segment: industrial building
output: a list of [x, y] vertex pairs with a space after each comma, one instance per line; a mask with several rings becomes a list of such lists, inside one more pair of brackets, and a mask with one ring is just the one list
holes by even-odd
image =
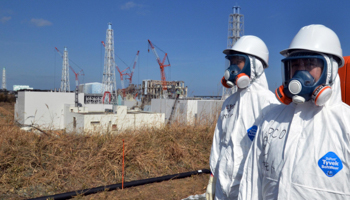
[[196, 124], [204, 122], [209, 122], [213, 123], [217, 117], [222, 106], [223, 100], [178, 99], [152, 99], [151, 108], [151, 112], [128, 109], [128, 106], [122, 106], [110, 104], [84, 104], [84, 93], [78, 94], [78, 101], [81, 106], [75, 107], [75, 93], [26, 91], [18, 91], [15, 107], [15, 120], [22, 125], [32, 125], [42, 129], [51, 130], [65, 130], [68, 132], [86, 133], [91, 132], [105, 133], [106, 132], [117, 132], [129, 129], [137, 129], [147, 127], [152, 127], [159, 128], [163, 126], [168, 122], [176, 121], [185, 124]]
[[[79, 84], [78, 79], [78, 75], [69, 64], [68, 51], [65, 46], [63, 55], [56, 49], [61, 55], [63, 59], [61, 85], [59, 92], [35, 91], [18, 91], [15, 107], [15, 119], [19, 124], [33, 126], [46, 130], [64, 130], [68, 132], [83, 133], [117, 133], [129, 129], [139, 129], [147, 127], [159, 128], [169, 123], [178, 122], [184, 124], [196, 124], [204, 122], [208, 122], [212, 123], [217, 118], [223, 102], [222, 100], [203, 100], [200, 98], [187, 98], [188, 91], [184, 81], [170, 81], [165, 79], [164, 67], [170, 67], [170, 63], [164, 63], [167, 57], [166, 52], [162, 62], [160, 60], [152, 43], [148, 41], [155, 55], [161, 71], [161, 80], [143, 80], [141, 85], [132, 84], [132, 77], [138, 57], [139, 51], [137, 52], [133, 67], [130, 73], [125, 72], [128, 68], [122, 71], [116, 66], [114, 58], [114, 45], [113, 30], [109, 22], [106, 34], [106, 41], [102, 43], [105, 49], [104, 71], [103, 72], [102, 83], [95, 82], [91, 83]], [[76, 82], [75, 93], [71, 92], [69, 80], [69, 68], [75, 73]], [[120, 72], [122, 87], [118, 90], [116, 86], [115, 67]], [[128, 87], [124, 88], [124, 75], [129, 82]]]
[[13, 85], [13, 91], [24, 90], [33, 90], [33, 88], [27, 85]]
[[[156, 80], [143, 80], [142, 84], [141, 93], [141, 100], [142, 104], [141, 108], [144, 109], [144, 106], [149, 105], [151, 105], [151, 100], [154, 99], [158, 99], [162, 98], [166, 99], [170, 98], [175, 99], [178, 93], [180, 98], [184, 98], [187, 97], [187, 86], [185, 87], [184, 81], [165, 81], [165, 87], [164, 87], [162, 81]], [[164, 88], [167, 88], [166, 89], [167, 93], [164, 93]]]
[[86, 133], [91, 132], [106, 133], [107, 131], [116, 133], [128, 129], [135, 129], [147, 127], [154, 127], [159, 128], [163, 126], [165, 122], [165, 113], [155, 113], [139, 111], [132, 111], [127, 109], [127, 106], [121, 106], [109, 104], [84, 104], [84, 93], [78, 94], [78, 101], [81, 106], [79, 107], [75, 107], [75, 94], [67, 92], [46, 92], [24, 91], [18, 91], [15, 107], [15, 120], [22, 125], [31, 125], [46, 130], [65, 130], [68, 132]]
[[101, 94], [102, 88], [104, 87], [102, 83], [96, 82], [91, 82], [93, 83], [89, 83], [81, 84], [79, 86], [79, 93], [92, 94]]

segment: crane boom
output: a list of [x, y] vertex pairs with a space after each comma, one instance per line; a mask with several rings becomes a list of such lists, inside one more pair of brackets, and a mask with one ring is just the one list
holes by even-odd
[[129, 80], [129, 84], [133, 83], [132, 82], [132, 80], [133, 74], [136, 66], [137, 60], [138, 62], [139, 51], [137, 51], [137, 54], [136, 54], [132, 70], [130, 74], [126, 73], [125, 75], [130, 76], [127, 78], [125, 78]]
[[151, 47], [151, 49], [155, 55], [158, 63], [158, 64], [162, 63], [160, 61], [160, 59], [153, 45], [149, 39], [148, 41]]
[[78, 87], [79, 84], [78, 77], [79, 74], [75, 72], [73, 68], [70, 66], [69, 66], [71, 70], [72, 70], [75, 75], [76, 88], [77, 87]]
[[137, 51], [137, 53], [135, 57], [133, 68], [131, 73], [130, 82], [131, 84], [132, 80], [132, 77], [136, 66], [137, 60], [138, 62], [139, 51]]
[[57, 47], [55, 47], [55, 49], [61, 56], [63, 59], [63, 56], [61, 52], [59, 51]]
[[128, 68], [129, 70], [129, 67], [125, 69], [122, 71], [121, 72], [117, 65], [116, 64], [116, 67], [120, 75], [122, 89], [123, 95], [124, 98], [125, 96], [125, 91], [124, 80], [123, 76], [127, 74], [123, 74], [123, 72], [125, 72]]
[[167, 53], [166, 52], [162, 61], [161, 61], [155, 49], [153, 44], [152, 44], [150, 40], [148, 40], [149, 45], [150, 45], [152, 50], [156, 57], [156, 59], [159, 65], [161, 73], [161, 80], [163, 88], [163, 94], [166, 99], [167, 97], [167, 90], [166, 79], [165, 75], [164, 68], [170, 66], [170, 62], [169, 64], [164, 64], [165, 61], [167, 57]]

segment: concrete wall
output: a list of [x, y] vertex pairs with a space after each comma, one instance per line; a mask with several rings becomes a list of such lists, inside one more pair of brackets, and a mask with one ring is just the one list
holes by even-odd
[[16, 99], [15, 108], [14, 113], [15, 111], [14, 116], [15, 120], [17, 120], [20, 124], [24, 124], [25, 114], [24, 109], [25, 111], [24, 105], [25, 105], [24, 101], [25, 103], [25, 97], [24, 92], [19, 92], [18, 94], [18, 98]]
[[195, 119], [197, 111], [197, 101], [195, 100], [177, 100], [177, 103], [175, 109], [174, 115], [172, 121], [176, 121], [180, 123], [188, 124], [192, 124], [195, 123]]
[[131, 113], [127, 115], [131, 115], [133, 114], [135, 117], [135, 129], [150, 128], [160, 128], [164, 126], [165, 122], [165, 114], [162, 113]]
[[[128, 100], [124, 100], [124, 106], [127, 106], [128, 109], [131, 109], [132, 107], [137, 105], [139, 103], [135, 100], [129, 101]], [[140, 102], [139, 105], [141, 104]]]
[[196, 120], [196, 115], [198, 111], [197, 104], [198, 103], [197, 100], [188, 100], [187, 103], [187, 108], [186, 113], [187, 115], [186, 119], [187, 117], [187, 123], [190, 124], [194, 124]]
[[113, 109], [113, 105], [109, 104], [83, 104], [83, 106], [87, 108], [89, 112], [105, 112], [105, 109]]
[[[40, 127], [44, 129], [64, 129], [64, 104], [74, 104], [75, 94], [73, 93], [47, 92], [24, 91], [20, 91], [17, 98], [15, 108], [15, 119], [22, 124], [31, 125], [35, 125]], [[78, 94], [79, 102], [83, 102], [83, 94]]]
[[198, 109], [196, 119], [197, 117], [197, 123], [216, 123], [217, 117], [219, 116], [224, 100], [199, 100], [198, 103]]
[[[196, 101], [192, 100], [184, 100], [178, 99], [175, 107], [173, 117], [172, 116], [172, 121], [176, 121], [180, 123], [190, 123], [194, 122], [194, 118], [196, 113], [197, 108], [196, 105]], [[172, 108], [175, 102], [175, 99], [152, 99], [151, 102], [151, 111], [153, 112], [160, 113], [164, 113], [165, 115], [165, 121], [169, 120]]]
[[84, 116], [84, 132], [97, 132], [101, 133], [111, 132], [113, 133], [123, 131], [129, 129], [133, 130], [142, 128], [149, 127], [159, 128], [163, 126], [165, 122], [165, 115], [161, 113], [149, 113], [131, 112], [127, 112], [127, 106], [117, 106], [117, 114], [80, 114]]
[[[173, 116], [172, 121], [176, 121], [180, 123], [191, 124], [201, 122], [207, 122], [211, 123], [215, 120], [221, 109], [224, 100], [188, 100], [178, 99], [176, 105]], [[174, 104], [175, 100], [173, 99], [152, 99], [151, 104], [151, 111], [153, 112], [164, 113], [167, 121], [170, 116], [171, 110]]]
[[[79, 109], [79, 111], [84, 112], [83, 108], [77, 108], [72, 105], [66, 104], [64, 106], [64, 125], [67, 132], [71, 132], [82, 133], [84, 132], [84, 116], [82, 115], [78, 112], [75, 110]], [[76, 112], [72, 112], [72, 110], [74, 111]]]
[[[116, 111], [116, 118], [112, 125], [112, 132], [113, 131], [123, 131], [129, 129], [135, 129], [136, 126], [135, 121], [135, 115], [131, 114], [128, 114], [127, 110], [127, 106], [117, 106]], [[114, 129], [113, 127], [114, 125], [115, 127]]]
[[99, 133], [101, 134], [107, 132], [111, 127], [113, 122], [114, 124], [116, 120], [116, 116], [114, 115], [108, 114], [102, 113], [104, 114], [81, 114], [84, 116], [84, 120], [83, 124], [84, 128], [84, 132], [89, 133]]
[[151, 102], [151, 112], [158, 113], [164, 113], [165, 115], [165, 116], [166, 121], [169, 117], [170, 116], [172, 107], [175, 101], [174, 99], [152, 99]]

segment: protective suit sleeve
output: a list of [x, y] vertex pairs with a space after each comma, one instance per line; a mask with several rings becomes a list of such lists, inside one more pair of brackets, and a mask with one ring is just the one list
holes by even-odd
[[211, 174], [209, 180], [206, 192], [206, 200], [213, 200], [215, 196], [216, 179], [212, 174]]
[[243, 176], [241, 180], [238, 199], [241, 200], [255, 200], [262, 199], [262, 172], [261, 167], [260, 165], [263, 160], [260, 159], [261, 156], [263, 136], [261, 132], [261, 128], [259, 125], [257, 133], [257, 137], [254, 141], [249, 151], [248, 156], [245, 162], [243, 174]]
[[216, 177], [218, 176], [215, 174], [215, 170], [220, 153], [220, 142], [223, 132], [222, 127], [222, 123], [221, 116], [219, 115], [213, 137], [213, 140], [211, 149], [210, 160], [209, 159], [211, 173]]

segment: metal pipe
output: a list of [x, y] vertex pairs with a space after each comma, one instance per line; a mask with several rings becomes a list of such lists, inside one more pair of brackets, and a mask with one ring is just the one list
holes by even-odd
[[[75, 191], [64, 193], [47, 196], [37, 197], [38, 198], [28, 199], [31, 200], [44, 200], [48, 199], [61, 200], [73, 198], [74, 196], [81, 195], [88, 195], [104, 191], [110, 191], [123, 188], [122, 187], [122, 183], [118, 183], [120, 184], [115, 184], [106, 186], [102, 186], [94, 188], [87, 189]], [[153, 178], [145, 179], [134, 181], [124, 183], [124, 188], [132, 187], [147, 184], [156, 182], [160, 182], [172, 179], [177, 179], [189, 177], [193, 175], [203, 174], [201, 173], [209, 174], [210, 170], [206, 169], [202, 169], [202, 170], [193, 171], [164, 176]]]

